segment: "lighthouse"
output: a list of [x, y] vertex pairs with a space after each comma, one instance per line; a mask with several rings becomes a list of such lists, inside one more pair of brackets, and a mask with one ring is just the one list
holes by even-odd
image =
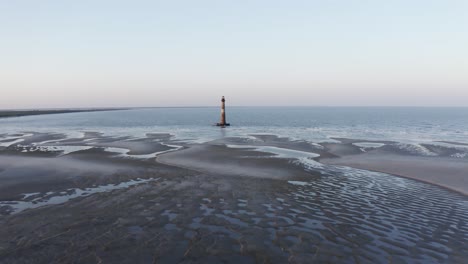
[[226, 122], [225, 104], [225, 98], [226, 97], [222, 96], [221, 103], [221, 116], [220, 123], [217, 123], [217, 126], [225, 127], [226, 126], [230, 126], [230, 124]]

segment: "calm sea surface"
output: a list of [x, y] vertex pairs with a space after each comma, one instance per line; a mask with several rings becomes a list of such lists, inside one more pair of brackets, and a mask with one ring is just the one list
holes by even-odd
[[244, 136], [250, 134], [272, 134], [317, 142], [327, 141], [332, 137], [341, 137], [365, 139], [392, 140], [411, 143], [421, 143], [440, 140], [447, 140], [468, 143], [468, 108], [426, 108], [380, 107], [228, 107], [227, 112], [227, 120], [233, 125], [227, 129], [221, 129], [211, 126], [219, 120], [219, 108], [213, 107], [204, 108], [162, 108], [138, 109], [118, 111], [77, 113], [22, 117], [18, 118], [0, 119], [0, 133], [9, 133], [29, 131], [52, 132], [61, 132], [73, 135], [78, 132], [87, 131], [98, 131], [108, 135], [118, 135], [141, 136], [149, 132], [167, 132], [173, 134], [178, 138], [200, 142], [227, 136]]

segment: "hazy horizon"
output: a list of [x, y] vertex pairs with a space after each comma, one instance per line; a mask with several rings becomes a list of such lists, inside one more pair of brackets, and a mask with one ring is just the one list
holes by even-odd
[[[188, 105], [186, 106], [143, 106], [131, 107], [133, 106], [121, 107], [117, 106], [113, 107], [104, 107], [100, 106], [92, 107], [53, 107], [11, 108], [0, 108], [0, 111], [35, 111], [58, 110], [68, 110], [81, 109], [85, 110], [100, 109], [110, 109], [108, 110], [116, 109], [120, 110], [133, 109], [141, 109], [164, 108], [219, 108], [219, 105], [193, 106]], [[338, 106], [328, 105], [319, 105], [315, 106], [309, 105], [264, 105], [260, 106], [246, 105], [228, 105], [227, 108], [233, 107], [236, 108], [297, 108], [422, 108], [420, 109], [427, 108], [448, 108], [461, 108], [463, 109], [468, 108], [468, 106], [403, 106], [377, 106], [373, 105], [365, 106], [358, 106], [342, 105]]]
[[226, 96], [229, 106], [381, 106], [468, 107], [468, 18], [466, 14], [468, 2], [460, 0], [442, 1], [299, 1], [263, 1], [179, 1], [175, 2], [155, 1], [6, 1], [0, 2], [0, 85], [2, 93], [0, 97], [0, 109], [89, 108], [104, 107], [164, 107], [217, 106], [222, 95]]

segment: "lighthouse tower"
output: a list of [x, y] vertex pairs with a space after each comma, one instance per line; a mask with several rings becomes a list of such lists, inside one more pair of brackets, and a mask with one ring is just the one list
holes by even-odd
[[226, 122], [225, 104], [225, 99], [223, 95], [222, 97], [221, 102], [221, 118], [220, 123], [217, 123], [217, 126], [225, 127], [226, 126], [230, 126], [230, 124]]

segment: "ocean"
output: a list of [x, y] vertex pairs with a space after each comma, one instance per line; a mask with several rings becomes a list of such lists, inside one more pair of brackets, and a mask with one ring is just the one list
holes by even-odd
[[227, 107], [227, 120], [232, 127], [220, 128], [213, 126], [219, 119], [220, 112], [218, 107], [201, 107], [199, 108], [146, 108], [100, 112], [90, 112], [34, 116], [0, 119], [0, 133], [40, 132], [64, 133], [70, 136], [76, 136], [84, 131], [102, 132], [104, 135], [141, 137], [148, 133], [170, 133], [178, 139], [200, 143], [224, 137], [247, 137], [252, 134], [271, 134], [298, 140], [304, 140], [312, 142], [322, 142], [333, 141], [333, 138], [348, 138], [368, 140], [383, 140], [407, 143], [425, 143], [439, 141], [449, 141], [468, 143], [468, 108], [425, 108], [403, 107]]

